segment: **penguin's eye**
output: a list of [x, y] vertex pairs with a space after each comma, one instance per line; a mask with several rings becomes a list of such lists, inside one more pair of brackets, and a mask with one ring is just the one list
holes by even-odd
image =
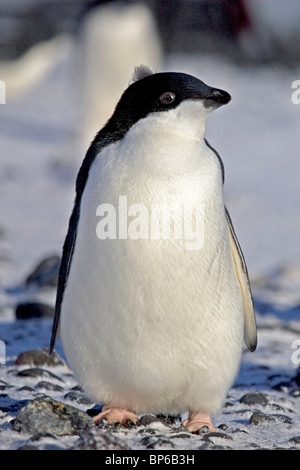
[[170, 92], [164, 92], [159, 98], [162, 104], [167, 105], [173, 103], [176, 97], [174, 93]]

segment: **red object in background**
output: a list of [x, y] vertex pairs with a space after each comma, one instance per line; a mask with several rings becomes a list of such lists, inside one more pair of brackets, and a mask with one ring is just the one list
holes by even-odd
[[244, 0], [234, 0], [236, 1], [228, 0], [223, 0], [226, 9], [228, 13], [228, 19], [229, 27], [233, 34], [237, 36], [240, 31], [250, 28], [251, 24], [251, 21], [246, 8]]

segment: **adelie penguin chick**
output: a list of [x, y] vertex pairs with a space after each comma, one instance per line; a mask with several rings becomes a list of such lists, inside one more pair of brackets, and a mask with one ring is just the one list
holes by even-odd
[[[210, 87], [195, 77], [182, 73], [152, 73], [146, 66], [136, 68], [134, 80], [123, 94], [112, 116], [93, 141], [80, 168], [76, 183], [76, 197], [63, 250], [57, 293], [56, 309], [50, 349], [54, 347], [58, 322], [61, 315], [61, 338], [67, 361], [85, 390], [94, 401], [104, 403], [102, 411], [94, 420], [96, 424], [103, 419], [124, 424], [129, 419], [137, 421], [139, 413], [190, 413], [183, 423], [191, 433], [206, 425], [213, 430], [211, 418], [220, 408], [239, 368], [244, 341], [252, 352], [256, 347], [256, 323], [246, 265], [223, 198], [224, 171], [220, 157], [204, 138], [205, 121], [210, 112], [229, 102], [231, 98], [227, 92]], [[165, 211], [161, 211], [160, 226], [152, 215], [159, 208], [168, 208], [172, 227], [162, 235]], [[202, 236], [194, 246], [191, 234], [197, 235], [196, 226], [202, 228]], [[187, 230], [183, 222], [193, 221]]]

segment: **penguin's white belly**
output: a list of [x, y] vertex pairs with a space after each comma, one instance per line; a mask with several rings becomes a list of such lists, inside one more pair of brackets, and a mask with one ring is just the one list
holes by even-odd
[[[209, 155], [211, 162], [208, 166], [203, 153], [204, 165], [189, 177], [190, 185], [180, 176], [165, 184], [148, 178], [139, 180], [139, 174], [126, 176], [126, 154], [124, 158], [124, 171], [116, 175], [107, 163], [103, 154], [94, 163], [83, 195], [75, 249], [62, 307], [61, 335], [66, 356], [79, 381], [95, 401], [128, 407], [138, 412], [169, 412], [190, 409], [215, 413], [220, 406], [237, 372], [241, 356], [244, 324], [242, 301], [231, 258], [218, 163]], [[204, 208], [204, 235], [202, 248], [187, 250], [184, 238], [151, 239], [151, 232], [142, 239], [133, 239], [128, 232], [126, 238], [120, 239], [117, 229], [115, 238], [100, 240], [95, 230], [100, 219], [96, 215], [97, 207], [104, 203], [114, 205], [118, 218], [119, 197], [126, 195], [128, 208], [135, 204], [144, 203], [150, 215], [151, 204], [162, 202], [173, 204], [200, 203]], [[203, 172], [207, 175], [201, 183]], [[112, 158], [107, 154], [107, 162]], [[135, 219], [131, 216], [127, 223]]]

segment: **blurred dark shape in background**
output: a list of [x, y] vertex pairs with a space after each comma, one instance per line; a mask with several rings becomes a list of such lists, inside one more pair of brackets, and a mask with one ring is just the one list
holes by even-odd
[[262, 63], [277, 62], [289, 65], [300, 59], [299, 37], [300, 9], [298, 0], [287, 0], [283, 2], [278, 0], [151, 0], [122, 1], [87, 0], [1, 0], [0, 5], [0, 60], [14, 59], [19, 57], [30, 47], [40, 41], [47, 40], [60, 33], [76, 35], [87, 12], [97, 6], [110, 3], [125, 5], [142, 2], [150, 8], [156, 20], [165, 53], [176, 52], [199, 52], [220, 53], [237, 61], [253, 61]]
[[223, 49], [227, 46], [230, 50], [238, 48], [237, 42], [239, 34], [250, 27], [250, 19], [248, 15], [243, 0], [238, 0], [234, 1], [228, 0], [195, 0], [159, 1], [151, 0], [151, 4], [157, 20], [160, 33], [166, 49], [171, 52], [175, 50], [192, 52], [198, 50], [205, 50], [209, 52], [215, 52]]

